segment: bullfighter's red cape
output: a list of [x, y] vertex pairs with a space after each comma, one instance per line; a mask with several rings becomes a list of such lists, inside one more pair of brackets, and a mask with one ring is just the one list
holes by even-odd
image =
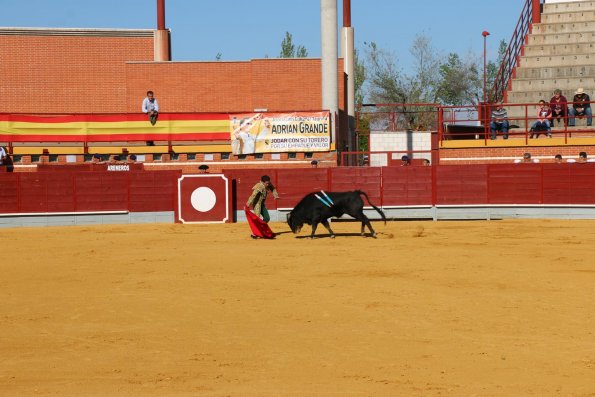
[[266, 239], [275, 239], [275, 233], [270, 229], [269, 225], [256, 215], [245, 205], [245, 211], [247, 220], [252, 232], [253, 236], [254, 236]]

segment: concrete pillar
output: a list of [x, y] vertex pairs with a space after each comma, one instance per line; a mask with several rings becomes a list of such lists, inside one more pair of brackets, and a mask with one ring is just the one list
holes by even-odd
[[154, 35], [154, 61], [171, 61], [170, 40], [170, 32], [166, 29], [165, 24], [165, 0], [157, 0], [157, 29]]
[[346, 107], [348, 119], [348, 133], [347, 140], [349, 151], [356, 151], [360, 149], [355, 147], [355, 127], [356, 123], [355, 118], [355, 74], [354, 39], [354, 31], [352, 27], [343, 27], [341, 33], [341, 54], [344, 64], [344, 72], [347, 76], [347, 85], [345, 88], [347, 92], [347, 100]]
[[[338, 33], [337, 10], [337, 0], [320, 0], [321, 12], [321, 52], [322, 86], [322, 109], [328, 109], [331, 113], [331, 120], [336, 121], [338, 113], [338, 73], [337, 69], [338, 63]], [[331, 140], [336, 144], [336, 135], [337, 127], [334, 121]]]
[[156, 30], [154, 34], [154, 61], [171, 61], [169, 40], [170, 34], [169, 30]]

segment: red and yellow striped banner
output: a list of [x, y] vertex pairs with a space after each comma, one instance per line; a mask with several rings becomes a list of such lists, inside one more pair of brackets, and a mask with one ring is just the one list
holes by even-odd
[[175, 141], [230, 141], [230, 119], [228, 113], [162, 113], [154, 127], [150, 123], [147, 116], [142, 114], [95, 115], [97, 114], [48, 116], [42, 116], [11, 114], [0, 114], [0, 140], [11, 142], [103, 142], [126, 141], [162, 140]]

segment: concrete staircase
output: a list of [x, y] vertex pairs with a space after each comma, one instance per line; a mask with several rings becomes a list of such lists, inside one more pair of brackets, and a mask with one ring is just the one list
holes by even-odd
[[[548, 102], [553, 95], [553, 91], [557, 88], [561, 89], [564, 96], [571, 102], [577, 87], [583, 87], [592, 100], [595, 100], [595, 1], [584, 0], [580, 1], [553, 3], [545, 3], [540, 24], [534, 24], [516, 71], [516, 76], [512, 81], [512, 88], [507, 95], [507, 103], [535, 104], [542, 99]], [[525, 111], [532, 118], [536, 112], [535, 106], [524, 107], [506, 106], [512, 123], [524, 127]], [[585, 119], [577, 120], [577, 127], [585, 124]]]

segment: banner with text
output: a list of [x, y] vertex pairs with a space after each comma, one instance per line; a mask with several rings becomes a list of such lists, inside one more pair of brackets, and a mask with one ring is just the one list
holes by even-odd
[[273, 152], [306, 152], [329, 151], [331, 146], [331, 129], [329, 112], [294, 112], [292, 113], [254, 113], [230, 114], [230, 128], [232, 153], [237, 155], [242, 154]]

